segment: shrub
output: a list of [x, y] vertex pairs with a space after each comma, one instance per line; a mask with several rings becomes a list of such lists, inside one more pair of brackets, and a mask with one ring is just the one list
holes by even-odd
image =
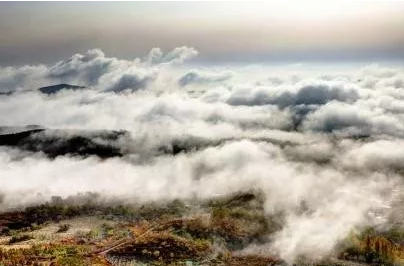
[[1, 234], [6, 235], [11, 235], [11, 231], [8, 227], [4, 227], [1, 231], [0, 235]]
[[70, 225], [68, 224], [63, 224], [59, 225], [59, 227], [57, 231], [57, 233], [61, 233], [66, 232], [70, 229]]

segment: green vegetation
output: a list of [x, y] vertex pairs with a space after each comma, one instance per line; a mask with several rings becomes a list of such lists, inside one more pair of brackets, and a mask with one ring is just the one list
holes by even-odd
[[368, 227], [359, 234], [351, 234], [344, 244], [345, 245], [340, 255], [341, 258], [364, 263], [382, 265], [404, 265], [404, 247], [402, 244], [403, 238], [399, 238], [402, 231], [399, 228], [395, 227], [388, 230], [379, 231], [372, 227]]

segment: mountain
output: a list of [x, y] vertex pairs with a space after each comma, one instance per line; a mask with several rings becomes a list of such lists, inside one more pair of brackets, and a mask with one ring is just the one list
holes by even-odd
[[87, 87], [74, 85], [66, 84], [58, 84], [56, 85], [48, 86], [39, 88], [40, 91], [45, 94], [54, 94], [64, 89], [69, 90], [78, 90], [86, 88]]
[[0, 127], [0, 146], [8, 146], [32, 152], [41, 152], [49, 157], [53, 158], [62, 155], [90, 156], [93, 155], [104, 158], [123, 156], [118, 145], [120, 137], [124, 137], [126, 133], [123, 131], [89, 131], [89, 132], [77, 130], [63, 130], [47, 129], [36, 126], [28, 126], [26, 127]]
[[2, 96], [8, 96], [12, 94], [14, 92], [12, 91], [8, 91], [4, 92], [0, 92], [0, 96], [4, 95]]

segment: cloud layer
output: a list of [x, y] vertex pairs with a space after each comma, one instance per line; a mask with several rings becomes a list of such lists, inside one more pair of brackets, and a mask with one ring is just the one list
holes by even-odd
[[[399, 148], [403, 144], [404, 70], [396, 68], [384, 68], [377, 65], [341, 72], [323, 71], [298, 73], [286, 69], [283, 74], [269, 73], [264, 67], [257, 72], [255, 68], [242, 68], [226, 69], [189, 66], [184, 62], [198, 54], [194, 48], [181, 47], [164, 54], [160, 49], [152, 49], [146, 57], [129, 61], [105, 56], [98, 48], [82, 54], [76, 54], [51, 66], [38, 66], [8, 67], [0, 69], [0, 91], [13, 93], [0, 95], [0, 120], [3, 126], [15, 127], [1, 130], [0, 134], [18, 130], [17, 126], [38, 125], [59, 131], [46, 131], [36, 134], [36, 138], [68, 140], [74, 134], [83, 134], [97, 143], [112, 145], [122, 156], [103, 159], [97, 156], [81, 156], [70, 154], [50, 158], [43, 152], [28, 151], [23, 148], [0, 146], [0, 191], [4, 196], [0, 205], [1, 210], [45, 201], [54, 195], [67, 196], [89, 191], [102, 193], [106, 197], [118, 197], [129, 202], [139, 202], [180, 198], [204, 198], [246, 190], [261, 190], [265, 196], [265, 209], [268, 215], [282, 212], [285, 216], [285, 227], [263, 246], [252, 246], [244, 252], [271, 252], [291, 262], [300, 255], [310, 257], [314, 248], [319, 256], [331, 254], [336, 244], [352, 230], [371, 224], [384, 224], [395, 210], [393, 203], [402, 200], [404, 155]], [[50, 95], [40, 93], [39, 87], [59, 83], [87, 86], [80, 90], [62, 90]], [[124, 130], [122, 137], [108, 140], [92, 133], [98, 130]]]
[[25, 66], [17, 68], [11, 67], [0, 68], [0, 91], [5, 92], [19, 89], [26, 90], [32, 90], [36, 89], [40, 86], [45, 86], [54, 83], [60, 83], [77, 84], [83, 86], [93, 87], [99, 90], [121, 91], [127, 89], [135, 90], [147, 87], [148, 83], [156, 79], [160, 69], [172, 65], [180, 64], [187, 60], [196, 56], [198, 52], [193, 48], [183, 46], [174, 49], [164, 54], [161, 49], [155, 48], [144, 58], [136, 58], [132, 61], [122, 60], [112, 57], [106, 57], [104, 53], [99, 49], [95, 49], [89, 50], [83, 54], [78, 53], [65, 60], [60, 61], [53, 65], [49, 66], [42, 65], [34, 66]]

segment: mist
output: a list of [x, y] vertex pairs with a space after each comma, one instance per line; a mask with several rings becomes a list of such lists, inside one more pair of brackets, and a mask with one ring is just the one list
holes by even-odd
[[[263, 245], [253, 245], [242, 251], [248, 253], [268, 252], [291, 262], [301, 256], [317, 259], [332, 253], [338, 243], [352, 231], [371, 225], [383, 226], [391, 220], [402, 199], [403, 184], [404, 153], [397, 148], [403, 144], [404, 120], [404, 72], [402, 68], [371, 65], [352, 69], [304, 71], [305, 65], [294, 67], [283, 67], [281, 75], [262, 65], [249, 68], [231, 67], [188, 66], [187, 62], [199, 54], [195, 48], [183, 46], [165, 53], [157, 47], [144, 57], [127, 60], [106, 56], [99, 48], [76, 54], [53, 64], [0, 68], [0, 119], [2, 127], [0, 138], [31, 130], [27, 125], [39, 125], [42, 131], [29, 133], [18, 145], [0, 145], [0, 212], [46, 202], [54, 196], [67, 197], [88, 192], [97, 192], [106, 199], [117, 199], [129, 203], [136, 203], [182, 199], [204, 199], [245, 191], [258, 191], [264, 195], [265, 211], [268, 215], [284, 213], [285, 225]], [[116, 150], [116, 154], [103, 157], [96, 153], [56, 152], [51, 156], [43, 145], [52, 145], [56, 150], [75, 136], [83, 137], [89, 145], [105, 145]], [[38, 87], [64, 83], [86, 87], [80, 90], [62, 89], [52, 94], [42, 93]]]

